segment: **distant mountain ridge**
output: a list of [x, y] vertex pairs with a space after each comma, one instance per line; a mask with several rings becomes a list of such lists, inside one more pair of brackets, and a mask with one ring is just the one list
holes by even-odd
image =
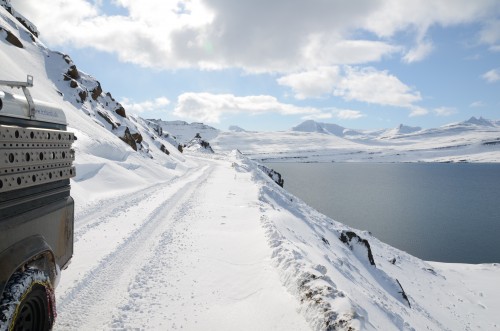
[[342, 137], [344, 136], [346, 130], [353, 131], [357, 130], [350, 130], [336, 124], [332, 123], [325, 123], [317, 122], [313, 120], [307, 120], [292, 128], [292, 131], [311, 132], [330, 134]]
[[291, 130], [297, 132], [306, 132], [327, 134], [349, 139], [389, 139], [398, 138], [407, 135], [420, 135], [442, 133], [444, 134], [451, 129], [455, 131], [458, 129], [468, 130], [480, 128], [496, 128], [500, 127], [500, 121], [491, 120], [481, 117], [477, 118], [473, 116], [469, 119], [465, 121], [445, 125], [438, 128], [426, 129], [416, 126], [410, 126], [401, 124], [395, 128], [377, 130], [373, 131], [369, 130], [363, 130], [349, 129], [333, 123], [329, 123], [317, 122], [313, 120], [307, 120], [292, 128]]
[[470, 119], [459, 123], [459, 124], [468, 125], [488, 126], [494, 127], [495, 126], [500, 126], [500, 121], [497, 121], [486, 119], [482, 117], [477, 118], [473, 116]]
[[228, 127], [229, 132], [230, 131], [237, 132], [246, 132], [246, 130], [236, 125], [232, 125]]

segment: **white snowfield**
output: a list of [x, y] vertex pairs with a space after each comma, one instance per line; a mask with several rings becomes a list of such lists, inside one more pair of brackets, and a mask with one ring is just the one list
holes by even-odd
[[[347, 129], [331, 124], [319, 123], [312, 121], [307, 121], [289, 131], [271, 132], [254, 132], [246, 131], [220, 132], [215, 139], [210, 140], [211, 145], [221, 151], [230, 151], [236, 148], [251, 158], [272, 162], [455, 162], [500, 162], [500, 121], [472, 118], [466, 121], [451, 124], [436, 128], [423, 130], [417, 127], [408, 127], [401, 125], [397, 128], [377, 131], [358, 131]], [[333, 125], [335, 129], [326, 130]]]
[[[103, 92], [94, 99], [90, 97], [98, 84], [91, 76], [79, 72], [81, 79], [64, 80], [69, 65], [64, 56], [46, 48], [0, 6], [0, 53], [1, 79], [23, 81], [28, 73], [34, 76], [35, 86], [30, 90], [34, 98], [52, 103], [64, 109], [71, 131], [75, 132], [76, 176], [71, 183], [76, 208], [74, 257], [56, 289], [58, 316], [54, 330], [419, 330], [500, 330], [500, 264], [467, 265], [425, 262], [381, 242], [366, 232], [354, 230], [319, 213], [279, 187], [249, 159], [235, 151], [230, 145], [254, 153], [273, 154], [303, 146], [309, 153], [313, 147], [319, 151], [347, 143], [352, 144], [338, 149], [353, 154], [361, 144], [334, 136], [328, 145], [324, 145], [324, 134], [290, 132], [282, 135], [233, 132], [231, 140], [220, 144], [217, 154], [182, 152], [139, 117], [118, 115], [111, 97]], [[481, 151], [470, 155], [498, 156], [497, 144], [483, 145], [470, 133], [463, 136], [465, 140], [475, 139], [471, 151]], [[127, 131], [141, 133], [141, 141], [137, 138], [137, 151], [117, 137]], [[449, 156], [433, 150], [432, 159], [460, 157], [468, 150], [459, 148], [460, 153]], [[13, 45], [5, 40], [6, 30], [19, 39], [24, 48]], [[417, 138], [417, 146], [435, 148], [436, 141]], [[221, 142], [225, 135], [221, 133], [215, 140]], [[377, 152], [377, 145], [372, 142], [373, 152]], [[78, 95], [88, 93], [85, 100]]]

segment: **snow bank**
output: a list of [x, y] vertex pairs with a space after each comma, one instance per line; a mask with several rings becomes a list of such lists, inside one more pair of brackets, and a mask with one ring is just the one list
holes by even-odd
[[[254, 180], [260, 185], [261, 221], [273, 251], [273, 260], [285, 285], [301, 304], [301, 311], [315, 330], [424, 330], [453, 330], [481, 328], [490, 329], [500, 326], [495, 310], [498, 306], [494, 298], [500, 294], [500, 286], [494, 279], [500, 275], [500, 265], [492, 264], [473, 267], [457, 264], [428, 263], [380, 242], [369, 233], [352, 229], [321, 214], [278, 186], [252, 161], [233, 151], [235, 169], [253, 172]], [[462, 278], [464, 282], [456, 287], [449, 282], [450, 273], [455, 281]], [[479, 279], [486, 281], [479, 285]]]

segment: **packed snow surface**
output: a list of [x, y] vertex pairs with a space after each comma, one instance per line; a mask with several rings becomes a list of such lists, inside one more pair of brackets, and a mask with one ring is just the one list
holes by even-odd
[[[1, 79], [23, 81], [28, 73], [35, 77], [35, 86], [30, 90], [35, 99], [51, 102], [64, 110], [71, 130], [79, 137], [75, 143], [77, 176], [72, 180], [72, 195], [75, 201], [75, 248], [72, 263], [63, 273], [57, 291], [58, 318], [54, 330], [107, 330], [111, 329], [174, 330], [492, 330], [500, 328], [500, 266], [496, 264], [473, 265], [426, 262], [385, 244], [365, 232], [349, 228], [319, 213], [274, 183], [255, 162], [233, 149], [238, 148], [255, 157], [267, 157], [327, 159], [334, 155], [363, 160], [371, 155], [382, 155], [381, 159], [401, 160], [422, 158], [428, 160], [498, 160], [497, 123], [488, 129], [482, 122], [456, 125], [428, 132], [404, 130], [405, 139], [391, 139], [390, 149], [383, 140], [362, 132], [358, 140], [345, 138], [354, 132], [342, 130], [342, 137], [335, 135], [334, 126], [326, 133], [309, 132], [257, 133], [245, 132], [219, 133], [202, 126], [212, 137], [199, 132], [203, 138], [217, 143], [214, 154], [177, 150], [178, 144], [148, 121], [127, 114], [93, 77], [77, 70], [67, 56], [48, 49], [4, 8], [0, 7], [2, 28], [20, 40], [23, 49], [1, 38], [0, 47]], [[192, 139], [193, 130], [180, 123], [186, 140]], [[452, 143], [449, 151], [435, 148]]]

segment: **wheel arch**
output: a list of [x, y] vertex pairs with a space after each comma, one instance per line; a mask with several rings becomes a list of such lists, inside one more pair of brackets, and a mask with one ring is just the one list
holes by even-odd
[[49, 275], [51, 282], [54, 287], [57, 281], [58, 273], [55, 261], [55, 257], [51, 248], [41, 235], [35, 235], [26, 238], [12, 245], [0, 253], [0, 264], [3, 268], [0, 268], [0, 297], [1, 297], [9, 280], [16, 271], [20, 271], [29, 266], [34, 267], [45, 272]]

